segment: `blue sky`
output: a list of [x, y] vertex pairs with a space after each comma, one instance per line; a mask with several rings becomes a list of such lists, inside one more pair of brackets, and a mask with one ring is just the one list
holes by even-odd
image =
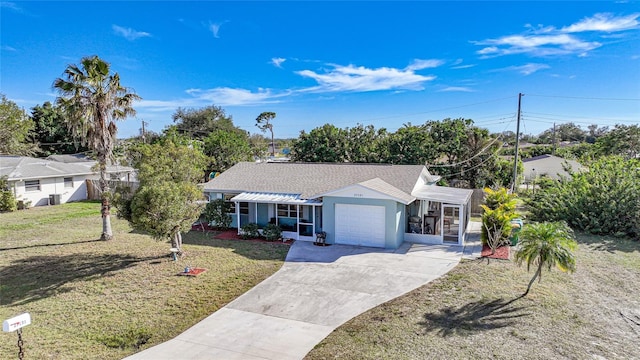
[[276, 137], [297, 137], [300, 131], [330, 123], [342, 128], [368, 123], [394, 131], [405, 123], [420, 124], [428, 120], [465, 117], [492, 131], [515, 130], [518, 94], [522, 92], [522, 132], [537, 134], [557, 124], [573, 121], [585, 129], [589, 125], [639, 124], [640, 120], [640, 3], [631, 1], [609, 2], [454, 2], [245, 2], [95, 1], [47, 2], [17, 1], [1, 3], [1, 33], [0, 92], [26, 109], [56, 98], [51, 85], [69, 64], [77, 64], [83, 56], [96, 55], [111, 63], [112, 69], [120, 74], [122, 84], [131, 88], [144, 99], [136, 104], [137, 117], [119, 123], [119, 137], [136, 136], [144, 119], [152, 131], [160, 131], [172, 122], [171, 116], [178, 107], [222, 106], [239, 127], [256, 134], [255, 119], [262, 111], [275, 111], [274, 130]]

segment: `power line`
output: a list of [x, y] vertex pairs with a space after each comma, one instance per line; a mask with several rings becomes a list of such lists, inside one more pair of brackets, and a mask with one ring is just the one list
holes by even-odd
[[640, 98], [612, 98], [590, 97], [583, 97], [569, 96], [551, 95], [529, 94], [526, 95], [529, 96], [539, 97], [556, 98], [576, 99], [581, 100], [592, 100], [615, 101], [640, 101]]

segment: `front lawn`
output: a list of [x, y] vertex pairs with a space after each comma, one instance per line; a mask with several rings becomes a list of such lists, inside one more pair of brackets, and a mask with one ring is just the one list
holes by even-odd
[[384, 304], [348, 322], [336, 330], [307, 355], [306, 359], [590, 359], [639, 359], [640, 324], [640, 242], [578, 234], [577, 273], [571, 274], [544, 270], [541, 283], [536, 282], [527, 297], [514, 300], [523, 293], [532, 274], [508, 261], [500, 260], [484, 260], [464, 261], [444, 277], [401, 297]]
[[[192, 232], [184, 236], [186, 257], [175, 262], [170, 260], [169, 243], [156, 241], [149, 236], [132, 231], [126, 222], [112, 217], [115, 240], [108, 242], [97, 240], [101, 232], [100, 204], [93, 202], [81, 202], [0, 214], [0, 321], [28, 311], [33, 323], [24, 329], [25, 359], [119, 359], [142, 349], [172, 338], [257, 284], [280, 268], [289, 248], [281, 243], [260, 243], [212, 239], [211, 233]], [[17, 334], [3, 332], [0, 336], [0, 359], [17, 358]], [[209, 269], [198, 277], [176, 276], [186, 265]]]

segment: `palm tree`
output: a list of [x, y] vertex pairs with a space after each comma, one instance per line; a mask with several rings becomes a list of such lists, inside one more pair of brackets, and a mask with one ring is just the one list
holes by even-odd
[[99, 185], [102, 199], [101, 213], [103, 222], [102, 240], [109, 240], [113, 238], [110, 220], [109, 187], [106, 175], [106, 168], [113, 158], [112, 154], [117, 132], [116, 121], [135, 115], [135, 111], [132, 106], [132, 102], [141, 98], [121, 85], [118, 73], [110, 74], [110, 64], [96, 56], [81, 58], [81, 66], [69, 65], [63, 73], [63, 77], [55, 80], [53, 86], [60, 94], [56, 101], [66, 115], [67, 124], [73, 135], [81, 139], [82, 143], [95, 152], [98, 162], [100, 177]]
[[536, 278], [541, 279], [542, 267], [547, 266], [549, 270], [555, 265], [562, 271], [574, 272], [576, 268], [575, 263], [575, 258], [572, 252], [577, 247], [577, 243], [574, 239], [573, 230], [564, 222], [543, 222], [545, 223], [530, 224], [524, 227], [520, 234], [520, 239], [519, 248], [515, 255], [515, 261], [519, 266], [526, 262], [528, 272], [532, 264], [537, 265], [537, 269], [533, 277], [529, 283], [526, 291], [522, 296], [526, 296], [530, 289]]

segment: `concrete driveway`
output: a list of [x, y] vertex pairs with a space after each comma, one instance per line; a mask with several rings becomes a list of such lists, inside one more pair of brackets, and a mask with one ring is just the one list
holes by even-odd
[[359, 314], [421, 286], [443, 275], [457, 265], [463, 254], [463, 248], [457, 246], [404, 244], [397, 250], [382, 249], [337, 245], [318, 247], [310, 243], [297, 241], [292, 245], [284, 265], [279, 271], [235, 300], [175, 338], [171, 340], [136, 354], [126, 359], [301, 359], [337, 327]]

